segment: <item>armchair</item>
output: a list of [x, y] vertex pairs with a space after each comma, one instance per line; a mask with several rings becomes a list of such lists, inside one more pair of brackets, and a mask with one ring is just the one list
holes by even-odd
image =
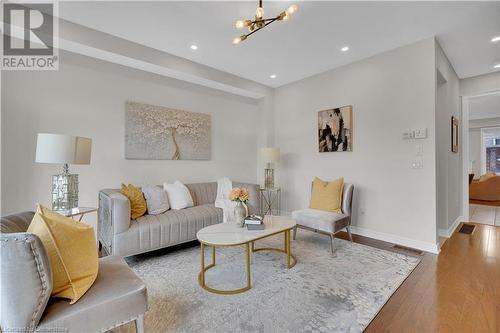
[[0, 231], [1, 268], [0, 277], [0, 329], [4, 332], [14, 331], [19, 332], [48, 331], [81, 332], [103, 332], [131, 321], [135, 321], [137, 333], [143, 333], [143, 316], [147, 309], [146, 287], [139, 277], [132, 271], [121, 257], [110, 256], [100, 259], [98, 276], [93, 285], [77, 303], [70, 305], [67, 299], [50, 298], [52, 290], [52, 273], [48, 257], [43, 244], [37, 236], [26, 231], [35, 213], [25, 212], [0, 218]]
[[292, 218], [296, 221], [297, 225], [294, 229], [293, 237], [295, 240], [298, 227], [311, 230], [317, 232], [327, 233], [330, 237], [331, 247], [332, 254], [334, 251], [333, 243], [336, 234], [345, 228], [352, 243], [352, 236], [350, 231], [352, 210], [352, 200], [354, 188], [353, 184], [344, 183], [342, 197], [342, 214], [314, 209], [306, 208], [308, 209], [297, 210], [292, 212]]

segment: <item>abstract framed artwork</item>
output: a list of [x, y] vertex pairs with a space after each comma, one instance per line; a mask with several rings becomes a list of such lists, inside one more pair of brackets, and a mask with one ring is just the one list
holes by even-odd
[[318, 144], [319, 152], [352, 152], [352, 138], [353, 134], [352, 129], [352, 105], [325, 110], [318, 112]]
[[153, 105], [134, 102], [126, 102], [125, 125], [125, 159], [164, 160], [209, 160], [211, 153], [211, 116], [207, 114], [184, 111]]
[[451, 119], [451, 151], [454, 153], [458, 153], [459, 149], [459, 121], [456, 117], [452, 116]]

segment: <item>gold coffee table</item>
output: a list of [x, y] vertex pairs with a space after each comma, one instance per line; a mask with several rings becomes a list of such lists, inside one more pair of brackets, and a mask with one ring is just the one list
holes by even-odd
[[[250, 252], [265, 251], [278, 251], [286, 254], [288, 269], [294, 267], [297, 261], [295, 257], [291, 252], [290, 239], [291, 241], [291, 230], [296, 226], [296, 222], [288, 217], [280, 216], [266, 216], [264, 220], [265, 230], [254, 230], [250, 231], [233, 223], [225, 223], [217, 224], [203, 228], [197, 234], [197, 238], [201, 244], [201, 270], [198, 276], [199, 283], [201, 287], [210, 292], [218, 294], [236, 294], [244, 292], [251, 288], [250, 265]], [[207, 286], [205, 276], [206, 271], [216, 265], [216, 247], [238, 246], [245, 245], [246, 249], [246, 274], [247, 282], [246, 286], [238, 289], [230, 290], [220, 290]], [[284, 233], [284, 249], [276, 248], [255, 248], [255, 242], [257, 241], [280, 233]], [[205, 246], [212, 246], [212, 263], [205, 267]]]

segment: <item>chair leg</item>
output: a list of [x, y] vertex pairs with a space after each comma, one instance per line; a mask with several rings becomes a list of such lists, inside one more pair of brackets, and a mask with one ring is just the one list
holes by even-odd
[[293, 231], [293, 238], [295, 241], [297, 232], [297, 227], [296, 225]]
[[334, 238], [335, 238], [334, 234], [330, 234], [331, 248], [332, 255], [334, 252]]
[[347, 226], [346, 228], [347, 230], [348, 236], [352, 244], [353, 241], [352, 236], [350, 229], [350, 226]]
[[144, 317], [143, 315], [139, 315], [135, 321], [136, 333], [144, 333]]

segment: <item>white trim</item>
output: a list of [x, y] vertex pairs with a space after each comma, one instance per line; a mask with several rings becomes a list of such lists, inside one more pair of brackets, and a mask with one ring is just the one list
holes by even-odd
[[450, 238], [459, 224], [464, 220], [463, 216], [459, 216], [448, 229], [439, 229], [438, 232], [440, 237]]
[[355, 226], [351, 226], [351, 232], [355, 234], [379, 240], [392, 243], [428, 252], [435, 254], [439, 254], [439, 244], [428, 242], [416, 240], [408, 238], [380, 232], [360, 227]]
[[469, 179], [468, 181], [469, 173], [469, 100], [472, 98], [495, 95], [500, 93], [499, 89], [482, 93], [461, 96], [462, 104], [462, 125], [461, 146], [462, 172], [463, 176], [462, 183], [462, 192], [463, 196], [462, 201], [462, 217], [469, 217]]
[[[420, 250], [435, 254], [439, 254], [439, 244], [435, 244], [428, 242], [421, 241], [399, 236], [393, 234], [389, 234], [371, 230], [353, 225], [351, 225], [351, 232], [358, 235], [395, 244]], [[281, 211], [281, 215], [291, 217], [291, 212], [285, 211]]]

